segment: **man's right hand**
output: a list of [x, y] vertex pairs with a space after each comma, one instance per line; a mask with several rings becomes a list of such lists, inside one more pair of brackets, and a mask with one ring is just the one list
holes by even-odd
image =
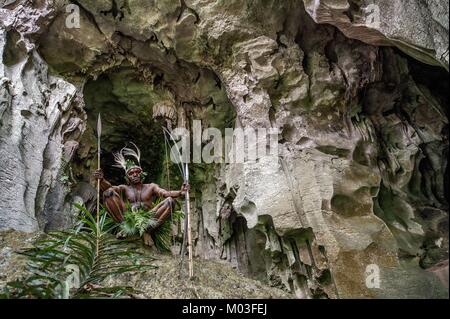
[[101, 169], [97, 169], [97, 171], [96, 169], [92, 175], [95, 179], [99, 180], [103, 180], [104, 178], [103, 171]]

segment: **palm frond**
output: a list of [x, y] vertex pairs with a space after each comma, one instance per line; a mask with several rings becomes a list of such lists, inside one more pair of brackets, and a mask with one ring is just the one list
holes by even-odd
[[140, 208], [135, 210], [128, 209], [124, 214], [124, 219], [119, 227], [121, 234], [128, 237], [137, 235], [142, 236], [149, 227], [153, 227], [157, 225], [158, 221], [154, 219], [150, 211]]
[[[143, 271], [157, 267], [150, 263], [156, 258], [146, 256], [141, 252], [135, 241], [129, 240], [117, 240], [109, 231], [116, 226], [112, 226], [104, 209], [101, 210], [100, 222], [97, 224], [94, 216], [82, 206], [76, 206], [80, 210], [79, 223], [72, 229], [67, 231], [51, 232], [45, 238], [34, 243], [34, 248], [24, 250], [18, 253], [28, 257], [27, 269], [30, 275], [22, 279], [7, 283], [4, 291], [0, 294], [0, 298], [107, 298], [125, 297], [133, 293], [133, 289], [129, 287], [102, 287], [101, 284], [107, 277], [131, 271]], [[74, 286], [69, 283], [73, 278], [73, 269], [77, 270], [76, 278], [79, 284]]]
[[[159, 222], [155, 217], [155, 212], [146, 210], [142, 208], [132, 209], [130, 205], [126, 204], [127, 211], [124, 214], [124, 219], [119, 227], [121, 235], [128, 237], [137, 235], [142, 236], [144, 232], [150, 229], [155, 229], [152, 233], [155, 245], [159, 250], [166, 251], [170, 251], [171, 246], [172, 230], [171, 221], [176, 222], [184, 218], [184, 213], [180, 210], [173, 212], [170, 220], [166, 220], [165, 222], [158, 226]], [[153, 207], [160, 203], [161, 199], [159, 198], [153, 202]]]

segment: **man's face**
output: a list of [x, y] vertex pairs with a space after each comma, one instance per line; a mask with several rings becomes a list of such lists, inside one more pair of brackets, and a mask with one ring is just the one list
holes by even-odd
[[128, 171], [127, 175], [128, 179], [129, 180], [131, 184], [137, 184], [141, 182], [141, 176], [142, 170], [138, 168], [134, 168], [129, 171]]

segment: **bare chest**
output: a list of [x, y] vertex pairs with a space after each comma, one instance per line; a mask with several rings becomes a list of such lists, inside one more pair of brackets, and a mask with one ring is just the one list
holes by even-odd
[[129, 202], [134, 203], [142, 203], [151, 204], [152, 199], [153, 195], [150, 187], [147, 187], [145, 184], [144, 186], [140, 188], [132, 187], [130, 186], [126, 188], [125, 192], [126, 198]]

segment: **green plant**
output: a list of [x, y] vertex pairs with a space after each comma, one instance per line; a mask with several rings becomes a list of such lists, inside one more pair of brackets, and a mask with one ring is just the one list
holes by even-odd
[[[20, 252], [19, 253], [28, 257], [29, 261], [27, 267], [30, 275], [22, 279], [7, 283], [4, 291], [0, 294], [0, 298], [111, 298], [124, 297], [136, 292], [133, 288], [120, 286], [112, 287], [101, 287], [102, 282], [109, 276], [132, 271], [143, 271], [157, 267], [148, 262], [156, 260], [152, 257], [146, 257], [139, 250], [136, 242], [129, 240], [118, 240], [110, 233], [118, 225], [113, 225], [103, 208], [101, 212], [100, 221], [98, 225], [94, 216], [82, 206], [76, 205], [80, 209], [79, 222], [72, 230], [51, 232], [45, 238], [34, 243], [34, 247]], [[68, 278], [73, 279], [73, 268], [77, 268], [77, 285], [73, 286], [68, 282]]]
[[63, 183], [65, 183], [69, 182], [69, 176], [67, 175], [63, 175], [60, 177], [60, 181]]
[[128, 237], [137, 235], [142, 236], [146, 230], [150, 227], [154, 227], [159, 222], [151, 216], [154, 215], [150, 211], [140, 208], [132, 210], [127, 204], [127, 210], [124, 214], [124, 219], [120, 225], [120, 230], [119, 234], [123, 235]]
[[[155, 212], [146, 210], [141, 208], [133, 209], [127, 203], [127, 210], [124, 214], [124, 220], [119, 226], [119, 234], [126, 236], [133, 236], [137, 235], [142, 236], [147, 229], [156, 227], [158, 223], [157, 219], [154, 218]], [[152, 231], [153, 238], [156, 246], [159, 250], [166, 251], [170, 251], [172, 230], [171, 226], [172, 222], [176, 222], [180, 220], [184, 217], [183, 211], [177, 210], [172, 213], [172, 217], [164, 222], [158, 227]], [[161, 201], [158, 198], [153, 204], [153, 208]]]

